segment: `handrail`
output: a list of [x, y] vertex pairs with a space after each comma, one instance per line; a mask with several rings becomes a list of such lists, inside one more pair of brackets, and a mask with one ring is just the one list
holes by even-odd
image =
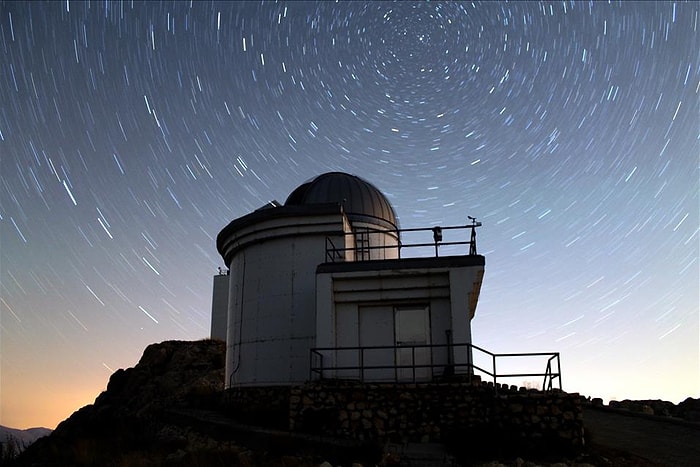
[[[421, 228], [391, 229], [368, 228], [358, 229], [338, 235], [345, 237], [349, 236], [353, 237], [353, 247], [336, 247], [330, 236], [326, 238], [326, 262], [346, 261], [350, 258], [372, 259], [371, 251], [379, 251], [396, 250], [398, 258], [401, 258], [401, 251], [406, 248], [416, 248], [435, 247], [435, 257], [439, 257], [439, 247], [469, 245], [469, 255], [476, 255], [476, 228], [481, 226], [481, 223], [470, 217], [472, 223], [467, 225], [449, 226], [442, 227], [438, 226]], [[408, 243], [403, 243], [401, 239], [401, 233], [412, 233], [415, 232], [432, 232], [433, 243], [423, 241]], [[453, 230], [463, 230], [470, 229], [470, 240], [448, 241], [443, 241], [443, 232]], [[371, 245], [369, 240], [371, 235], [391, 235], [397, 243]], [[352, 256], [348, 256], [347, 252], [354, 252]]]
[[[543, 387], [543, 390], [547, 390], [551, 391], [552, 389], [554, 378], [558, 379], [560, 390], [561, 388], [561, 375], [559, 355], [557, 352], [556, 355], [554, 355], [548, 359], [542, 387]], [[555, 374], [552, 370], [552, 362], [556, 358], [557, 367], [557, 371]]]
[[326, 237], [326, 262], [335, 262], [336, 258], [343, 260], [343, 256], [340, 254], [340, 250], [336, 247], [334, 243], [330, 237]]
[[[374, 370], [389, 370], [382, 375], [381, 381], [406, 381], [417, 382], [424, 379], [429, 380], [457, 375], [471, 377], [477, 371], [493, 379], [494, 387], [498, 388], [498, 379], [521, 377], [544, 377], [542, 391], [553, 391], [554, 381], [558, 381], [558, 389], [561, 390], [561, 377], [560, 356], [559, 352], [508, 353], [496, 354], [470, 343], [453, 343], [449, 344], [412, 344], [406, 345], [334, 347], [312, 348], [310, 352], [310, 379], [325, 379], [328, 373], [349, 372], [357, 372], [356, 376], [349, 379], [358, 379], [363, 383], [367, 378], [367, 372]], [[507, 358], [544, 357], [549, 357], [544, 372], [499, 373], [497, 369], [497, 361]], [[332, 353], [337, 357], [339, 352], [357, 352], [357, 364], [339, 365], [332, 358], [330, 364], [326, 364], [327, 353]], [[394, 352], [391, 364], [368, 363], [367, 353], [389, 350]], [[460, 359], [450, 358], [438, 363], [434, 362], [434, 350], [445, 348], [449, 354], [456, 350], [464, 351]], [[491, 369], [484, 368], [474, 363], [472, 355], [473, 351], [481, 352], [491, 359]], [[428, 362], [416, 362], [416, 349], [430, 349]], [[397, 363], [397, 352], [401, 350], [410, 350], [410, 361], [406, 363]], [[428, 378], [417, 378], [417, 370], [430, 373]], [[409, 378], [401, 370], [411, 371]], [[556, 362], [556, 371], [554, 371], [554, 362]], [[441, 373], [433, 370], [442, 369]], [[455, 363], [456, 359], [462, 363]]]

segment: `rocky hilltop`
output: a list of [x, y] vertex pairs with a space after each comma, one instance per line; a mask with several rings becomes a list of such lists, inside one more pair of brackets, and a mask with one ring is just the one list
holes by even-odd
[[170, 456], [176, 461], [178, 452], [182, 466], [188, 463], [183, 453], [211, 452], [222, 447], [212, 445], [207, 438], [180, 426], [169, 424], [164, 416], [166, 410], [182, 407], [208, 406], [214, 402], [223, 389], [225, 345], [222, 341], [203, 340], [195, 342], [168, 341], [148, 346], [135, 368], [117, 370], [111, 377], [106, 390], [97, 397], [94, 404], [83, 407], [57, 426], [53, 433], [33, 444], [18, 457], [16, 465], [54, 465], [58, 466], [77, 465], [156, 465], [164, 463]]
[[[265, 420], [264, 414], [252, 419], [231, 413], [229, 396], [223, 389], [225, 358], [225, 343], [214, 340], [204, 340], [195, 342], [168, 341], [148, 346], [136, 367], [114, 372], [105, 391], [98, 396], [93, 404], [80, 409], [59, 425], [50, 436], [39, 439], [22, 453], [12, 465], [23, 466], [80, 466], [239, 465], [317, 466], [328, 460], [348, 464], [347, 458], [369, 465], [380, 464], [391, 465], [392, 459], [381, 451], [362, 452], [367, 446], [355, 445], [339, 439], [324, 439], [320, 436], [289, 432], [283, 427]], [[658, 401], [641, 401], [642, 412], [653, 410], [680, 418], [697, 418], [698, 400], [690, 399], [678, 406]], [[640, 465], [634, 457], [622, 456], [626, 463], [617, 463], [609, 456], [602, 462], [603, 457], [592, 458], [584, 456], [565, 465], [579, 465], [583, 461], [597, 465]], [[638, 406], [628, 401], [616, 408], [635, 410]]]

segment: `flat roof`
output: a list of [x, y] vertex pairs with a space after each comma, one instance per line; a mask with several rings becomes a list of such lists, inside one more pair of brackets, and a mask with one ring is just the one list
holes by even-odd
[[481, 255], [461, 255], [459, 256], [428, 257], [389, 259], [383, 259], [363, 261], [343, 261], [323, 263], [317, 266], [316, 274], [323, 273], [350, 272], [401, 269], [451, 268], [477, 266], [485, 266], [485, 257]]

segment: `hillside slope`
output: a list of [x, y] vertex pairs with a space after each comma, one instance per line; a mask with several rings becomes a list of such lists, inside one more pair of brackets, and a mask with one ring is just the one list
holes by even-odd
[[175, 453], [210, 451], [219, 446], [209, 446], [207, 438], [188, 433], [185, 428], [169, 425], [162, 417], [164, 409], [205, 406], [212, 403], [223, 389], [225, 344], [219, 341], [205, 340], [196, 342], [168, 341], [148, 346], [136, 367], [117, 371], [111, 376], [106, 390], [97, 397], [94, 404], [83, 407], [57, 426], [53, 433], [30, 446], [17, 460], [17, 465], [132, 465], [144, 462], [157, 465], [170, 456], [176, 459]]
[[[224, 410], [226, 394], [223, 390], [225, 355], [225, 345], [222, 341], [204, 340], [195, 342], [168, 341], [148, 346], [136, 366], [113, 374], [105, 391], [98, 396], [93, 404], [81, 408], [64, 421], [48, 436], [39, 439], [22, 453], [12, 465], [23, 466], [138, 466], [243, 465], [316, 466], [325, 460], [342, 460], [344, 465], [350, 457], [371, 466], [381, 461], [382, 452], [362, 453], [362, 447], [348, 444], [346, 440], [330, 439], [323, 436], [289, 432], [283, 429], [250, 426], [230, 418], [231, 414]], [[598, 414], [602, 410], [616, 409], [590, 407], [584, 411], [584, 424], [592, 442], [576, 459], [563, 459], [565, 465], [621, 465], [625, 466], [686, 464], [697, 452], [684, 449], [685, 442], [671, 430], [657, 429], [653, 438], [638, 428], [641, 418], [655, 416], [629, 413], [620, 419]], [[667, 436], [675, 436], [681, 444], [674, 444], [682, 453], [671, 457], [639, 448], [644, 446], [665, 444]], [[699, 401], [690, 399], [682, 405], [691, 420]], [[562, 465], [561, 460], [543, 454], [540, 465]], [[691, 438], [700, 432], [694, 422], [681, 422], [687, 425]], [[508, 465], [518, 464], [516, 459], [498, 459]], [[259, 418], [244, 422], [265, 425]]]

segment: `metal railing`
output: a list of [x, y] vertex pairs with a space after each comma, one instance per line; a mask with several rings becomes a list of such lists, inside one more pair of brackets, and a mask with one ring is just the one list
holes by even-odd
[[[470, 216], [471, 224], [456, 226], [401, 229], [389, 229], [361, 228], [333, 237], [342, 239], [343, 246], [337, 246], [330, 236], [326, 238], [326, 261], [331, 262], [358, 261], [376, 259], [384, 259], [391, 256], [401, 258], [403, 249], [411, 248], [415, 249], [422, 248], [429, 248], [434, 249], [434, 256], [438, 258], [441, 247], [469, 245], [468, 255], [477, 255], [476, 240], [476, 228], [483, 225]], [[469, 230], [469, 240], [444, 241], [443, 237], [447, 232]], [[401, 238], [402, 234], [411, 236], [415, 234], [428, 233], [432, 233], [432, 242], [427, 242], [423, 240], [404, 242]], [[349, 236], [352, 246], [348, 247], [344, 246]]]
[[[455, 377], [465, 377], [469, 379], [474, 375], [484, 376], [493, 381], [494, 387], [498, 388], [499, 379], [543, 377], [542, 390], [552, 391], [556, 382], [561, 391], [561, 377], [560, 356], [559, 352], [521, 353], [510, 353], [496, 354], [469, 343], [456, 343], [452, 344], [429, 344], [311, 348], [310, 353], [310, 379], [341, 379], [378, 382], [426, 382]], [[544, 372], [499, 372], [499, 362], [505, 359], [520, 358], [547, 358]], [[473, 355], [474, 350], [480, 356], [485, 363], [476, 364]], [[337, 361], [344, 360], [347, 362], [342, 364]], [[485, 367], [490, 361], [490, 368]]]
[[[470, 343], [471, 348], [485, 356], [491, 360], [491, 372], [474, 364], [474, 369], [478, 370], [492, 378], [495, 386], [500, 378], [520, 378], [543, 377], [542, 390], [547, 391], [554, 389], [554, 381], [558, 381], [558, 389], [562, 390], [561, 381], [561, 373], [560, 356], [559, 352], [541, 352], [519, 353], [504, 353], [496, 354]], [[539, 357], [547, 358], [544, 372], [531, 372], [499, 373], [499, 368], [503, 365], [498, 365], [498, 361], [502, 362], [507, 359], [515, 358], [520, 359], [529, 358], [533, 359]]]

